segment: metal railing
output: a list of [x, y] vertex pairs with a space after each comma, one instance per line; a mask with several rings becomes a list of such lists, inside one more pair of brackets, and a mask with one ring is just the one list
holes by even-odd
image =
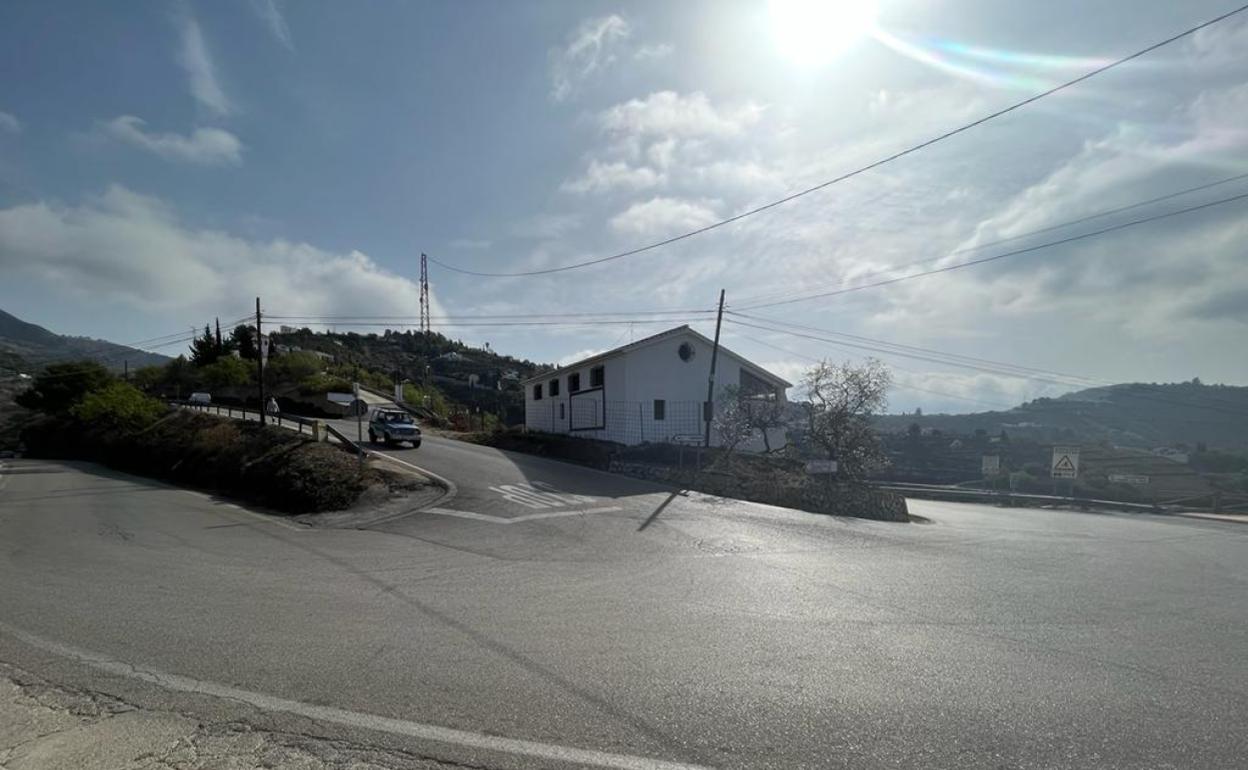
[[[235, 419], [260, 421], [260, 410], [226, 404], [218, 404], [183, 401], [170, 401], [171, 406]], [[311, 427], [319, 421], [313, 419], [287, 413], [266, 413], [267, 419], [278, 427], [283, 427], [303, 433], [306, 425], [309, 433], [313, 432]]]

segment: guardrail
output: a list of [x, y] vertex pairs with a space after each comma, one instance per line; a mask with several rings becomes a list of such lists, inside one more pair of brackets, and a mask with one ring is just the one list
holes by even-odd
[[[179, 408], [238, 419], [259, 421], [261, 412], [257, 410], [225, 404], [208, 404], [185, 401], [171, 401], [170, 404]], [[309, 433], [314, 433], [313, 426], [319, 421], [314, 419], [286, 413], [266, 413], [268, 420], [279, 427], [283, 427], [303, 433], [306, 425]]]

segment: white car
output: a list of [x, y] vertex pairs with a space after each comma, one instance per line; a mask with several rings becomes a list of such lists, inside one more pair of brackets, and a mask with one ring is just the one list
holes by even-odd
[[210, 404], [212, 400], [209, 392], [193, 392], [188, 399], [189, 402], [195, 404]]

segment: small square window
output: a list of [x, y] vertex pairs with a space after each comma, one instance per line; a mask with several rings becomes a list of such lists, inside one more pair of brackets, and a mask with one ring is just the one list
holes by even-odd
[[570, 393], [579, 391], [581, 389], [580, 384], [580, 372], [574, 373], [568, 375], [568, 388]]
[[602, 365], [591, 368], [590, 373], [590, 387], [593, 388], [603, 387], [604, 379], [604, 368]]
[[557, 379], [553, 379], [549, 381], [549, 394], [551, 397], [555, 397], [559, 395], [559, 391], [560, 381]]
[[535, 384], [533, 387], [533, 400], [541, 400], [543, 397], [543, 390], [541, 384]]
[[653, 419], [656, 421], [660, 421], [665, 420], [665, 400], [661, 399], [655, 399], [653, 402]]

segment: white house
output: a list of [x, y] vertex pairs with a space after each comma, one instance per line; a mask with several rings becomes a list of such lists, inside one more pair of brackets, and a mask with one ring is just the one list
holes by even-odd
[[[704, 435], [706, 400], [713, 341], [684, 325], [524, 380], [526, 427], [530, 430], [559, 433], [623, 443], [670, 442]], [[746, 399], [785, 401], [785, 391], [791, 384], [720, 345], [716, 369], [716, 401], [726, 386], [738, 386]], [[784, 429], [776, 428], [768, 433], [772, 449], [785, 445]], [[757, 436], [741, 448], [756, 450], [764, 448], [762, 438]], [[718, 438], [712, 430], [712, 445]]]

